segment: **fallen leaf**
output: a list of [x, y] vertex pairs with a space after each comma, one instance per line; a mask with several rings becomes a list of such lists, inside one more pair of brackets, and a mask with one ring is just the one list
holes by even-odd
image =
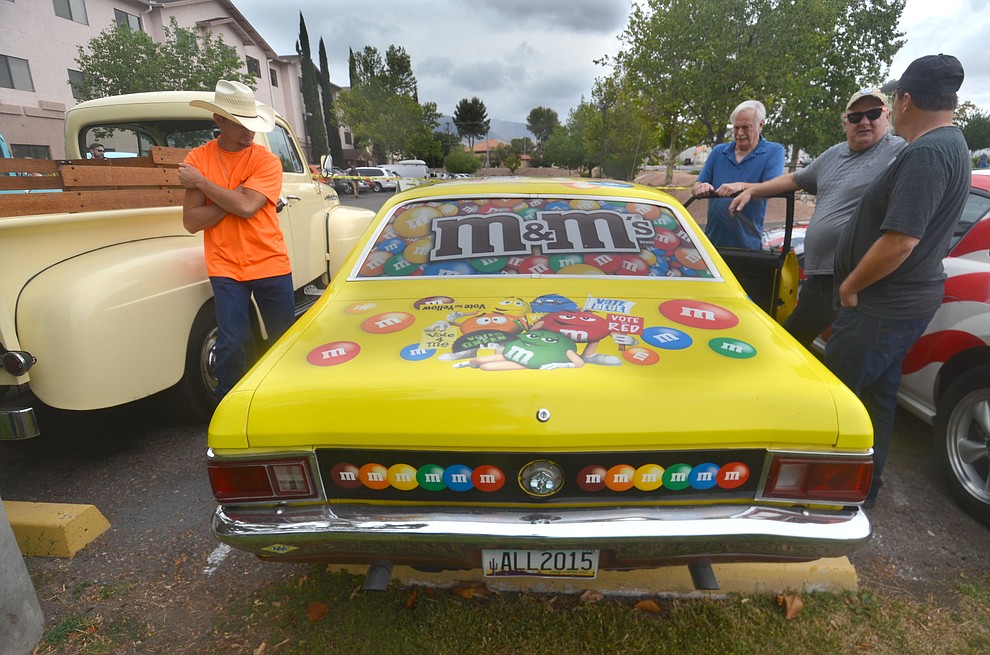
[[411, 609], [416, 605], [418, 594], [418, 587], [413, 587], [412, 591], [407, 598], [405, 605], [406, 609]]
[[329, 612], [329, 608], [325, 603], [313, 601], [309, 603], [307, 609], [307, 616], [310, 621], [318, 621], [324, 618], [324, 616]]
[[598, 602], [604, 599], [604, 595], [599, 592], [592, 589], [587, 589], [582, 592], [579, 598], [580, 601], [586, 603], [591, 603]]
[[654, 614], [658, 614], [662, 612], [661, 608], [655, 601], [648, 599], [637, 602], [634, 608], [639, 610]]
[[800, 595], [796, 594], [792, 594], [788, 595], [778, 595], [777, 598], [778, 606], [784, 606], [785, 610], [785, 617], [787, 620], [791, 620], [797, 617], [802, 612], [804, 605]]
[[463, 585], [452, 589], [452, 592], [468, 600], [471, 600], [475, 598], [486, 598], [491, 595], [491, 591], [483, 584], [478, 584], [476, 585]]
[[263, 655], [267, 647], [267, 642], [263, 642], [253, 651], [253, 655]]

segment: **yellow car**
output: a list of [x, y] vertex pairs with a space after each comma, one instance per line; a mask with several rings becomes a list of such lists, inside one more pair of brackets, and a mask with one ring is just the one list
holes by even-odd
[[209, 429], [208, 470], [218, 505], [212, 527], [220, 541], [273, 561], [405, 564], [433, 569], [481, 568], [486, 576], [594, 577], [599, 570], [690, 564], [699, 586], [710, 587], [710, 561], [792, 561], [844, 555], [869, 538], [871, 526], [861, 507], [872, 476], [872, 427], [858, 399], [752, 301], [682, 206], [673, 197], [647, 187], [603, 180], [498, 178], [438, 183], [398, 194], [385, 205], [324, 295], [220, 403]]

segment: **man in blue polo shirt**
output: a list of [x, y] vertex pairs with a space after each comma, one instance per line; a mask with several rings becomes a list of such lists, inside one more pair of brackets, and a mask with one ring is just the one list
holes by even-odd
[[730, 197], [754, 184], [775, 178], [783, 173], [785, 153], [782, 145], [768, 141], [761, 136], [766, 114], [765, 106], [757, 100], [748, 100], [738, 105], [730, 116], [734, 141], [714, 147], [692, 189], [695, 197], [716, 193], [720, 198], [709, 198], [705, 234], [714, 245], [759, 250], [762, 246], [762, 236], [767, 200], [749, 202], [744, 210], [734, 216], [729, 212]]

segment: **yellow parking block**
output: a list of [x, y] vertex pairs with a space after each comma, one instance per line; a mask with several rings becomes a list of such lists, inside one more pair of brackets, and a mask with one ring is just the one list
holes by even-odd
[[[415, 585], [443, 588], [484, 583], [489, 589], [508, 592], [561, 593], [579, 594], [590, 589], [608, 596], [713, 596], [781, 593], [787, 591], [822, 591], [836, 593], [859, 590], [856, 571], [846, 556], [801, 563], [749, 563], [713, 564], [712, 567], [720, 587], [719, 591], [699, 591], [695, 589], [687, 565], [630, 571], [602, 571], [592, 580], [528, 578], [483, 578], [480, 570], [427, 573], [404, 566], [395, 566], [391, 579], [406, 586]], [[333, 568], [354, 573], [364, 573], [368, 567], [342, 566]]]
[[71, 558], [81, 549], [101, 535], [110, 527], [110, 523], [95, 506], [83, 504], [66, 504], [8, 501], [3, 501], [6, 512], [20, 550], [24, 556], [62, 557]]

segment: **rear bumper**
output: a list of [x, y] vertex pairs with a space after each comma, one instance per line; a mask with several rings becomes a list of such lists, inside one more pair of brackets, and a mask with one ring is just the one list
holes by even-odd
[[363, 564], [387, 558], [395, 563], [445, 568], [480, 568], [482, 548], [529, 549], [600, 549], [602, 569], [647, 568], [706, 558], [715, 561], [798, 561], [846, 555], [871, 537], [870, 521], [860, 509], [818, 510], [741, 505], [712, 507], [654, 507], [538, 510], [510, 509], [352, 505], [296, 507], [217, 507], [211, 526], [217, 538], [226, 544], [272, 561], [320, 561]]

